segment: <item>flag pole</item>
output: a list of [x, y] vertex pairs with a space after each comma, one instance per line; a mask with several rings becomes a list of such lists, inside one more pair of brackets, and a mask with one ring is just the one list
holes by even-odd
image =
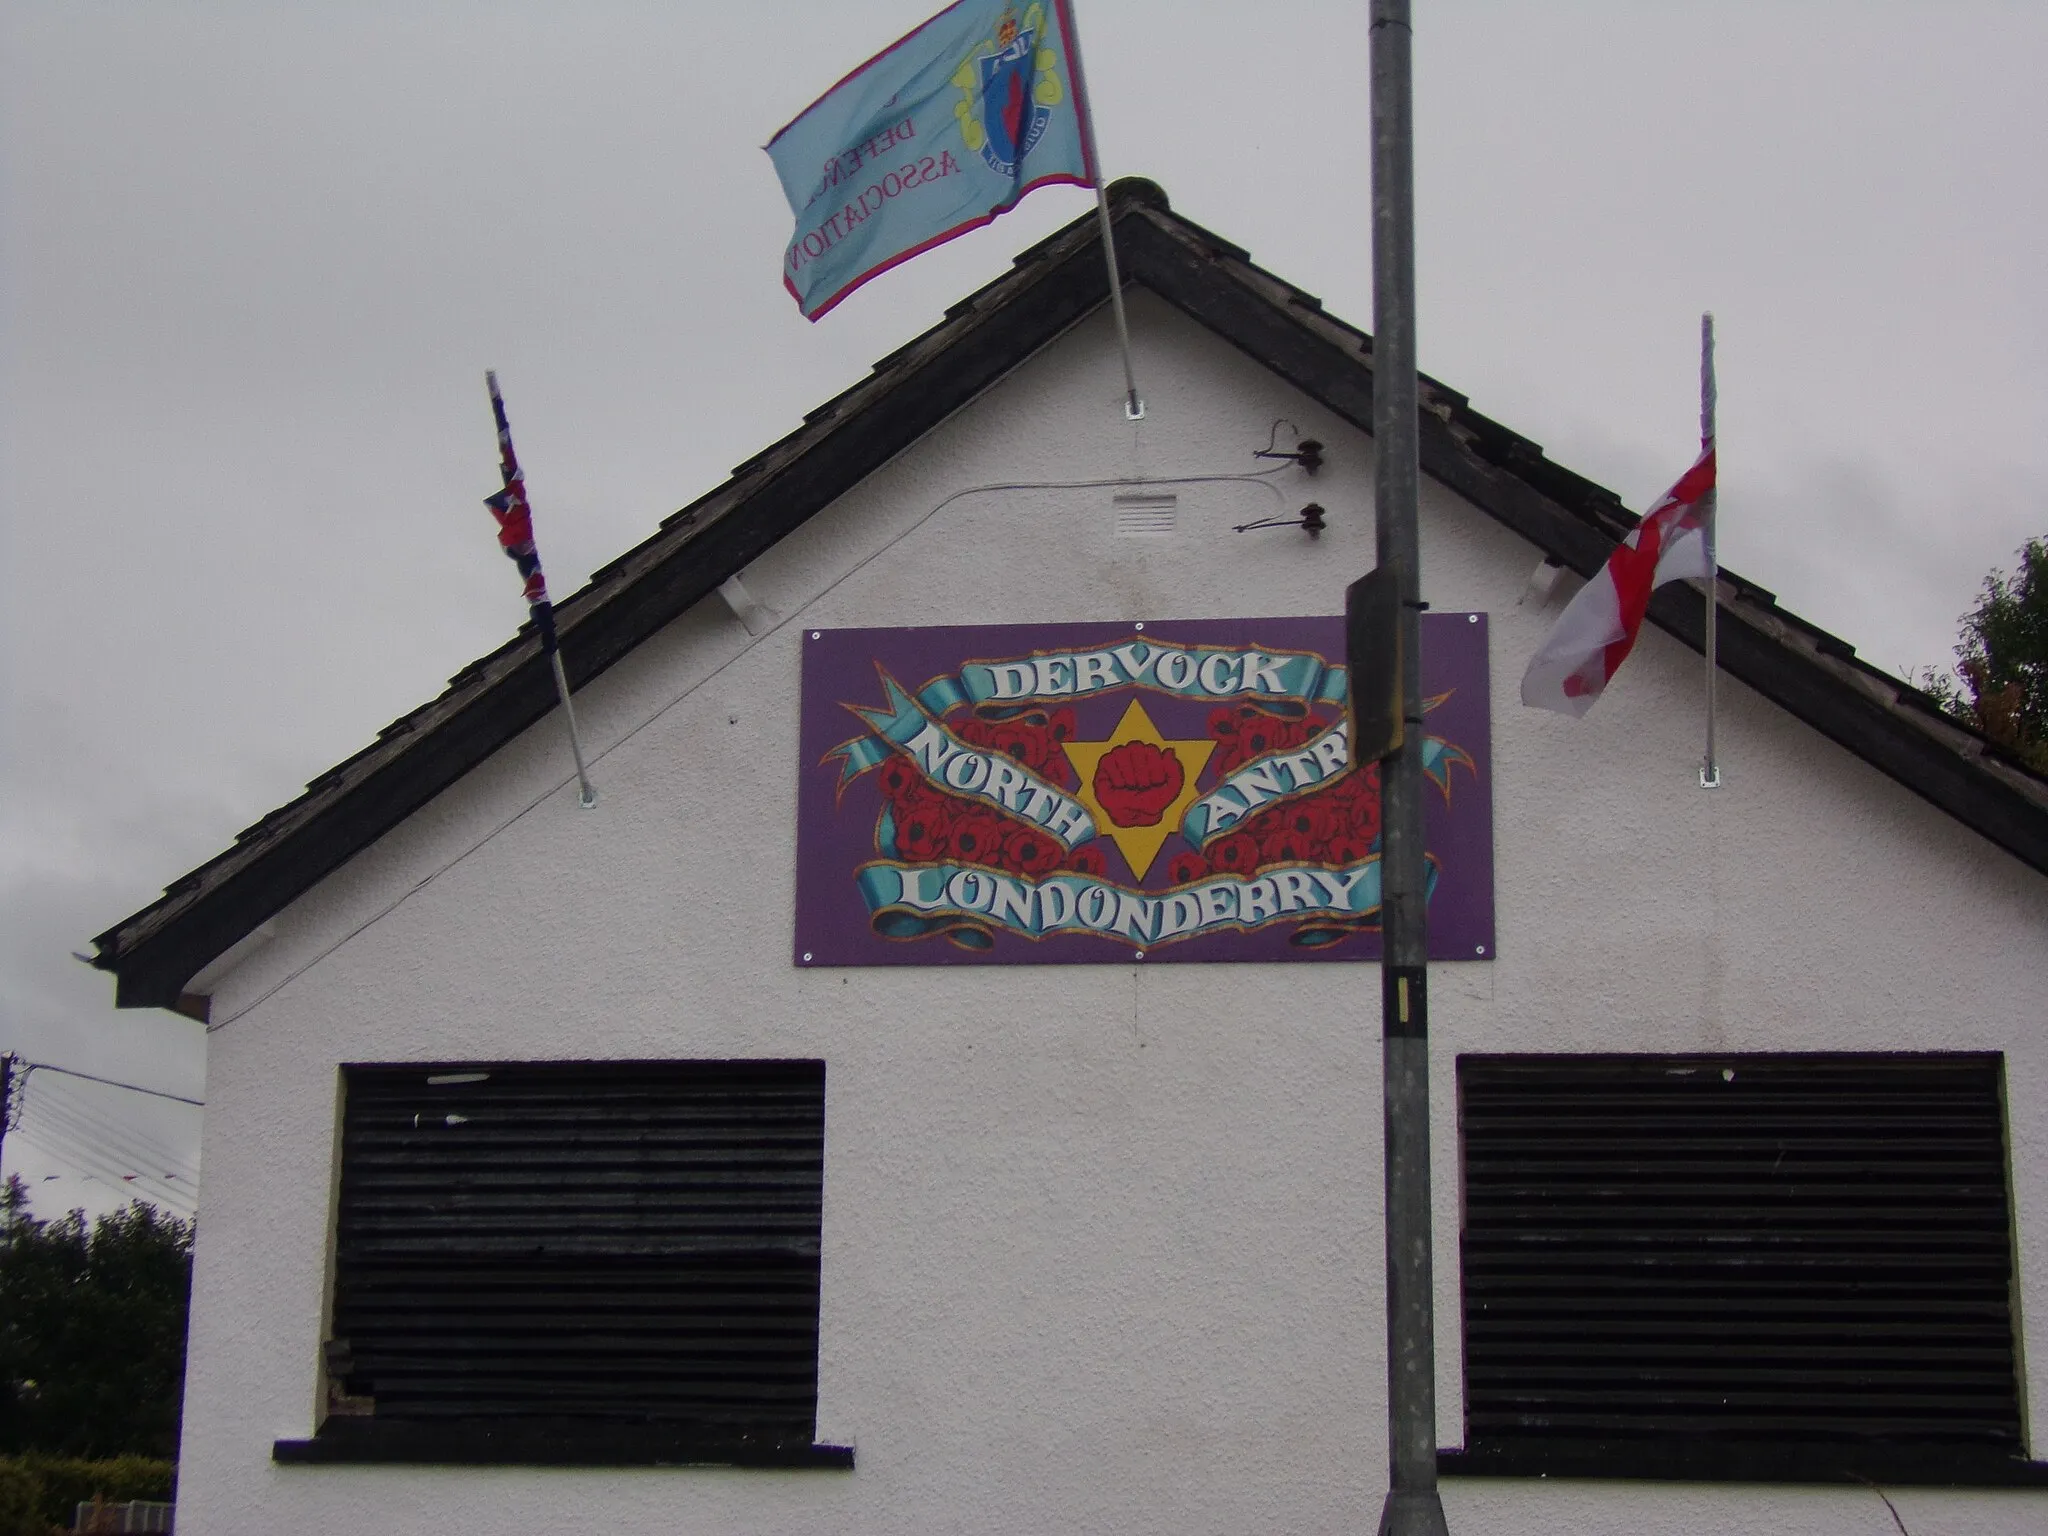
[[[1718, 614], [1717, 489], [1709, 488], [1704, 497], [1703, 533], [1707, 568], [1704, 638], [1706, 722], [1705, 727], [1705, 753], [1700, 775], [1701, 788], [1721, 788], [1722, 780], [1716, 749]], [[1717, 396], [1714, 355], [1715, 338], [1714, 317], [1710, 311], [1701, 317], [1700, 424], [1703, 451], [1716, 448], [1716, 418]]]
[[579, 806], [584, 809], [594, 808], [598, 801], [598, 796], [588, 777], [580, 737], [573, 710], [569, 685], [558, 644], [549, 653], [558, 695], [565, 715], [579, 787]]
[[1082, 135], [1084, 159], [1095, 190], [1099, 224], [1105, 258], [1112, 311], [1119, 342], [1126, 387], [1125, 416], [1135, 422], [1145, 417], [1145, 406], [1136, 386], [1129, 332], [1114, 242], [1111, 218], [1085, 83], [1079, 34], [1069, 6], [1060, 5], [1060, 17], [1065, 28], [1076, 98], [1076, 114]]
[[531, 514], [509, 427], [509, 419], [494, 370], [487, 370], [486, 377], [501, 454], [502, 491], [487, 501], [500, 523], [500, 542], [526, 579], [526, 594], [544, 653], [549, 659], [558, 697], [564, 712], [580, 793], [581, 808], [595, 808], [599, 798], [589, 779], [552, 611], [531, 527]]

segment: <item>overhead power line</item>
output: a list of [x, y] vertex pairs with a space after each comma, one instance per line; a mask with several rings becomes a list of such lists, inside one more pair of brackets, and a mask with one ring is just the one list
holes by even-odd
[[205, 1101], [143, 1086], [120, 1081], [54, 1065], [17, 1058], [17, 1066], [24, 1074], [36, 1071], [46, 1071], [203, 1108]]
[[187, 1217], [196, 1211], [198, 1174], [195, 1166], [139, 1127], [113, 1119], [88, 1100], [49, 1078], [31, 1106], [25, 1093], [30, 1075], [38, 1070], [202, 1108], [200, 1100], [4, 1053], [0, 1055], [0, 1146], [11, 1130], [54, 1160], [115, 1191], [146, 1197]]
[[176, 1171], [169, 1160], [126, 1143], [107, 1139], [94, 1128], [65, 1115], [53, 1113], [51, 1102], [44, 1100], [33, 1106], [17, 1129], [20, 1134], [39, 1138], [45, 1143], [56, 1142], [110, 1165], [116, 1173], [133, 1173], [162, 1185], [187, 1184], [196, 1187], [196, 1180]]
[[196, 1197], [139, 1171], [124, 1173], [115, 1165], [89, 1150], [69, 1143], [68, 1139], [54, 1134], [46, 1124], [18, 1127], [16, 1134], [53, 1160], [78, 1171], [113, 1190], [150, 1196], [155, 1203], [170, 1206], [177, 1215], [190, 1216], [196, 1209]]
[[189, 1181], [195, 1178], [197, 1171], [168, 1149], [150, 1138], [111, 1133], [100, 1123], [77, 1114], [67, 1107], [46, 1096], [38, 1096], [23, 1121], [29, 1125], [48, 1123], [87, 1144], [135, 1165], [179, 1173]]
[[20, 1139], [23, 1144], [37, 1149], [46, 1159], [60, 1167], [74, 1170], [78, 1177], [97, 1183], [126, 1200], [133, 1200], [157, 1206], [181, 1218], [191, 1218], [196, 1212], [196, 1200], [148, 1182], [138, 1175], [126, 1175], [84, 1158], [73, 1151], [46, 1142], [34, 1134], [22, 1133]]
[[54, 1118], [79, 1137], [141, 1166], [150, 1166], [176, 1173], [184, 1182], [196, 1184], [199, 1170], [190, 1161], [145, 1131], [113, 1123], [76, 1098], [61, 1093], [48, 1084], [33, 1098], [31, 1119]]

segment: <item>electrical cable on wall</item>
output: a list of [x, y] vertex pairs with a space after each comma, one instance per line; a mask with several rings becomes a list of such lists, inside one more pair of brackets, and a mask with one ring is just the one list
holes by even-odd
[[[1269, 441], [1264, 449], [1254, 451], [1253, 457], [1263, 459], [1284, 460], [1298, 464], [1303, 470], [1312, 475], [1317, 474], [1323, 463], [1323, 444], [1318, 440], [1301, 437], [1298, 426], [1284, 417], [1275, 420], [1269, 433]], [[1296, 447], [1293, 451], [1281, 450], [1276, 447], [1279, 428], [1284, 425], [1296, 433]]]
[[[972, 496], [1009, 492], [1121, 489], [1209, 484], [1246, 484], [1266, 490], [1284, 510], [1286, 500], [1272, 479], [1294, 467], [1307, 467], [1293, 454], [1283, 455], [1285, 462], [1264, 471], [1167, 476], [1132, 476], [1064, 481], [1004, 481], [970, 486], [951, 493], [799, 604], [791, 613], [748, 640], [739, 650], [589, 758], [594, 767], [784, 629], [799, 622], [805, 613], [957, 502]], [[554, 782], [474, 842], [229, 1015], [205, 1024], [209, 1035], [241, 1019], [471, 856], [576, 780], [574, 776]]]

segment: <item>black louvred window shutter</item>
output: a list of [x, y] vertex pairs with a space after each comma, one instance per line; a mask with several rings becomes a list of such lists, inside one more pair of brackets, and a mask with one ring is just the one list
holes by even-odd
[[379, 1420], [627, 1422], [670, 1427], [712, 1443], [809, 1443], [815, 1424], [823, 1142], [822, 1062], [648, 1062], [473, 1064], [347, 1068], [335, 1270], [334, 1347], [347, 1372], [342, 1386]]
[[2010, 1292], [2013, 1272], [1999, 1062], [1996, 1054], [1852, 1056], [1466, 1056], [1458, 1062], [1464, 1165], [1463, 1275], [1468, 1459], [1474, 1468], [1626, 1475], [1880, 1475], [1902, 1464], [1984, 1465], [2022, 1455]]

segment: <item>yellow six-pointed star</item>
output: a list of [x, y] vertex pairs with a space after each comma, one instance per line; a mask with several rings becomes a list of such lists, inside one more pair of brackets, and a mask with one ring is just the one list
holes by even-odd
[[1197, 781], [1216, 745], [1212, 739], [1172, 740], [1163, 737], [1138, 700], [1132, 701], [1106, 741], [1066, 743], [1065, 750], [1082, 783], [1076, 797], [1087, 807], [1103, 834], [1114, 842], [1136, 877], [1142, 880], [1168, 837], [1178, 829], [1182, 816], [1198, 797]]

